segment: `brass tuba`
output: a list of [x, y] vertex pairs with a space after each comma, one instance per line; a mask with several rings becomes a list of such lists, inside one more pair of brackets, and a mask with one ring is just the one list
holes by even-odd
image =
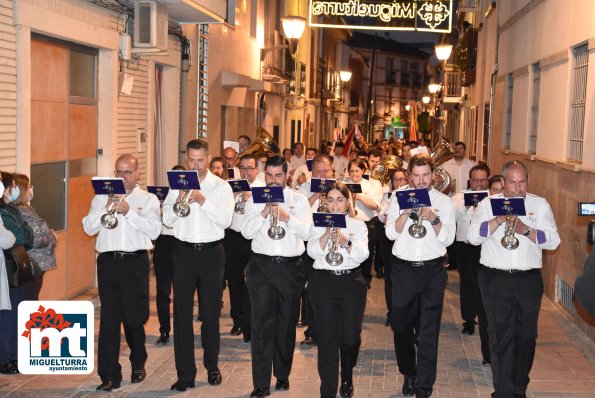
[[394, 155], [385, 155], [382, 161], [378, 163], [370, 173], [370, 177], [375, 179], [381, 182], [383, 186], [387, 184], [390, 176], [390, 171], [401, 168], [402, 164], [402, 159]]
[[439, 141], [429, 156], [433, 161], [435, 165], [435, 169], [433, 179], [432, 188], [446, 195], [448, 195], [454, 191], [455, 187], [455, 181], [449, 173], [441, 167], [443, 163], [451, 159], [455, 156], [456, 152], [447, 139], [443, 137]]
[[278, 145], [271, 135], [263, 128], [257, 125], [256, 132], [256, 138], [250, 147], [240, 153], [235, 162], [235, 166], [239, 166], [242, 156], [247, 155], [253, 155], [257, 157], [260, 154], [264, 152], [271, 152], [278, 153], [279, 149]]

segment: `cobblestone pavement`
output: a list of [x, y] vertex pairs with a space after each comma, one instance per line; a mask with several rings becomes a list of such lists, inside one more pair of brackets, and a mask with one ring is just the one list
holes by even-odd
[[[147, 334], [148, 361], [146, 365], [147, 379], [142, 383], [133, 385], [129, 383], [130, 367], [128, 360], [129, 351], [123, 340], [120, 358], [123, 369], [124, 380], [121, 389], [108, 393], [94, 392], [100, 381], [96, 373], [80, 376], [52, 376], [0, 375], [0, 397], [170, 397], [247, 397], [252, 389], [250, 347], [238, 337], [228, 335], [232, 325], [229, 315], [227, 290], [224, 295], [225, 304], [221, 321], [222, 340], [220, 366], [223, 377], [223, 384], [214, 388], [206, 383], [206, 372], [202, 366], [202, 352], [200, 348], [199, 323], [195, 323], [198, 374], [196, 388], [180, 393], [168, 390], [176, 378], [172, 341], [168, 346], [154, 346], [158, 333], [158, 323], [155, 308], [154, 294], [151, 299], [151, 317], [146, 326]], [[527, 397], [595, 397], [595, 345], [571, 322], [569, 317], [553, 303], [544, 296], [539, 323], [539, 336], [536, 355]], [[491, 390], [491, 369], [481, 365], [480, 341], [478, 335], [469, 336], [460, 334], [460, 323], [458, 287], [458, 272], [450, 271], [443, 312], [438, 361], [438, 375], [433, 397], [489, 397]], [[397, 370], [391, 329], [385, 326], [384, 280], [374, 278], [372, 288], [368, 294], [363, 330], [363, 342], [358, 364], [354, 371], [355, 397], [400, 397], [400, 388], [403, 380]], [[303, 338], [303, 329], [298, 329], [293, 369], [290, 377], [291, 389], [285, 392], [272, 391], [271, 397], [286, 398], [319, 396], [319, 381], [316, 364], [316, 348], [304, 348], [298, 344]], [[77, 299], [96, 299], [96, 291], [91, 291]], [[151, 288], [154, 293], [154, 278], [151, 279]], [[96, 314], [96, 332], [98, 327]]]

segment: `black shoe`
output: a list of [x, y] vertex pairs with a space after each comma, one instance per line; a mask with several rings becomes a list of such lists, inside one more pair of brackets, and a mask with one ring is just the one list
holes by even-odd
[[217, 369], [218, 370], [210, 371], [208, 373], [208, 383], [211, 385], [220, 385], [222, 382], [222, 377], [221, 372]]
[[269, 396], [270, 394], [270, 389], [268, 388], [256, 388], [251, 392], [250, 397], [262, 397]]
[[353, 396], [353, 385], [352, 381], [344, 381], [341, 383], [340, 390], [340, 396], [343, 398], [349, 398]]
[[389, 326], [390, 324], [390, 319], [391, 318], [387, 317], [385, 322], [385, 326]]
[[17, 362], [17, 360], [13, 360], [11, 361], [6, 361], [0, 364], [0, 373], [3, 374], [18, 374], [19, 372]]
[[526, 398], [526, 394], [514, 394], [514, 398]]
[[239, 326], [235, 325], [234, 325], [231, 330], [230, 333], [232, 336], [238, 336], [242, 334], [242, 330]]
[[158, 345], [160, 344], [167, 345], [169, 340], [169, 332], [162, 332], [156, 341], [155, 344]]
[[416, 390], [415, 393], [415, 397], [418, 398], [429, 398], [431, 394], [428, 394], [428, 393], [424, 391]]
[[251, 341], [251, 334], [246, 332], [247, 331], [242, 330], [243, 337], [243, 341], [246, 343], [247, 343]]
[[482, 365], [491, 365], [491, 360], [487, 359], [483, 359], [482, 361]]
[[285, 391], [289, 390], [290, 386], [289, 382], [287, 381], [281, 380], [277, 380], [276, 384], [275, 385], [275, 390], [285, 390]]
[[301, 345], [315, 346], [316, 344], [316, 343], [315, 339], [310, 336], [306, 336], [302, 342], [300, 342], [300, 346]]
[[416, 378], [411, 378], [405, 377], [405, 379], [402, 388], [402, 394], [406, 396], [413, 396], [415, 393], [415, 386]]
[[175, 390], [180, 392], [184, 392], [190, 388], [194, 388], [196, 386], [195, 385], [194, 381], [190, 382], [186, 382], [179, 380], [178, 380], [171, 386], [170, 390]]
[[120, 387], [120, 383], [113, 383], [110, 381], [106, 381], [108, 382], [104, 382], [98, 386], [97, 386], [96, 390], [99, 391], [110, 392], [114, 389], [119, 389]]
[[134, 370], [132, 371], [131, 378], [131, 383], [139, 383], [145, 380], [146, 378], [146, 372], [144, 368], [136, 370]]
[[465, 325], [462, 330], [461, 333], [464, 334], [473, 335], [475, 331], [475, 327], [472, 325]]
[[371, 288], [371, 282], [366, 282], [367, 289], [370, 290]]

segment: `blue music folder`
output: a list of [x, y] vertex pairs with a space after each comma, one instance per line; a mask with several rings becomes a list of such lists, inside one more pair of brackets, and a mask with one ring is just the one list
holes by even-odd
[[168, 193], [170, 188], [166, 186], [147, 186], [147, 191], [152, 194], [156, 195], [159, 201], [164, 201]]
[[310, 192], [312, 193], [325, 191], [328, 187], [335, 183], [337, 181], [334, 179], [325, 179], [313, 178], [311, 179]]
[[422, 188], [418, 189], [397, 190], [396, 193], [397, 199], [400, 209], [407, 209], [423, 207], [431, 207], [431, 201], [429, 196], [429, 192], [427, 188]]
[[251, 191], [251, 189], [247, 180], [243, 179], [244, 180], [227, 180], [230, 185], [234, 193], [241, 192], [246, 192]]
[[311, 172], [312, 170], [313, 159], [309, 159], [305, 161], [307, 162], [306, 163], [308, 171]]
[[169, 185], [171, 189], [180, 190], [200, 190], [200, 185], [198, 177], [198, 172], [195, 170], [168, 170], [167, 173]]
[[254, 203], [284, 203], [283, 186], [268, 186], [266, 187], [252, 187], [252, 196]]
[[526, 215], [526, 211], [524, 203], [524, 198], [520, 197], [508, 198], [498, 198], [490, 198], [493, 216], [522, 216]]
[[319, 227], [323, 227], [346, 228], [346, 215], [337, 213], [313, 213], [313, 218], [314, 226]]
[[467, 191], [469, 192], [464, 192], [464, 204], [466, 207], [478, 205], [477, 204], [486, 197], [488, 196], [488, 191]]
[[[227, 168], [228, 176], [228, 178], [233, 180], [234, 179], [236, 178], [235, 174], [235, 170], [232, 168]], [[241, 176], [236, 176], [239, 177]]]
[[122, 195], [126, 194], [122, 178], [97, 177], [93, 177], [91, 181], [96, 195], [113, 195], [115, 194]]
[[362, 178], [369, 181], [370, 179], [370, 175], [368, 174], [364, 174], [363, 173]]
[[351, 193], [361, 193], [363, 192], [361, 186], [361, 184], [357, 183], [348, 183], [344, 184], [346, 185]]

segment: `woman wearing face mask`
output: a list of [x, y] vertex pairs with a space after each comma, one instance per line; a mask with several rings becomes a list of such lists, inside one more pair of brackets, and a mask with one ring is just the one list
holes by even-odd
[[[10, 302], [11, 310], [4, 310], [0, 311], [0, 373], [5, 374], [13, 374], [18, 373], [17, 360], [17, 309], [21, 301], [27, 299], [27, 295], [30, 290], [30, 284], [35, 282], [31, 282], [22, 286], [9, 288]], [[3, 188], [3, 200], [0, 200], [0, 214], [5, 228], [11, 232], [16, 238], [15, 245], [22, 245], [27, 250], [31, 249], [33, 242], [33, 232], [29, 225], [24, 221], [19, 211], [14, 205], [9, 203], [17, 200], [20, 194], [20, 190], [14, 181], [12, 174], [4, 172], [0, 172]]]
[[343, 263], [333, 266], [326, 261], [326, 256], [329, 252], [331, 233], [330, 229], [321, 227], [312, 227], [307, 246], [308, 255], [314, 259], [314, 272], [308, 282], [308, 290], [314, 313], [317, 329], [318, 351], [318, 370], [321, 381], [320, 393], [322, 397], [335, 397], [338, 389], [339, 357], [341, 368], [341, 382], [340, 393], [341, 397], [351, 397], [353, 393], [352, 371], [357, 361], [361, 340], [360, 336], [366, 300], [366, 282], [362, 274], [360, 264], [368, 258], [368, 232], [364, 222], [355, 218], [349, 191], [345, 184], [338, 182], [329, 187], [326, 192], [328, 209], [331, 213], [346, 214], [346, 228], [337, 230], [337, 252], [343, 256]]
[[366, 223], [368, 230], [368, 241], [369, 257], [362, 263], [362, 272], [367, 283], [368, 288], [371, 288], [371, 269], [374, 259], [376, 234], [374, 217], [376, 217], [380, 202], [382, 198], [382, 190], [376, 189], [374, 185], [362, 177], [366, 168], [365, 162], [359, 158], [349, 161], [348, 167], [349, 179], [344, 181], [347, 183], [360, 184], [362, 193], [352, 194], [353, 205], [356, 212], [356, 217]]
[[[32, 229], [34, 237], [33, 246], [27, 253], [38, 263], [43, 272], [56, 268], [56, 264], [55, 251], [57, 243], [57, 238], [56, 234], [46, 221], [37, 214], [34, 208], [29, 205], [33, 197], [33, 187], [30, 183], [29, 179], [26, 175], [14, 173], [13, 177], [20, 192], [19, 196], [13, 203], [19, 210], [23, 218]], [[30, 283], [30, 290], [26, 299], [31, 300], [38, 300], [40, 291], [42, 286], [43, 277]]]

